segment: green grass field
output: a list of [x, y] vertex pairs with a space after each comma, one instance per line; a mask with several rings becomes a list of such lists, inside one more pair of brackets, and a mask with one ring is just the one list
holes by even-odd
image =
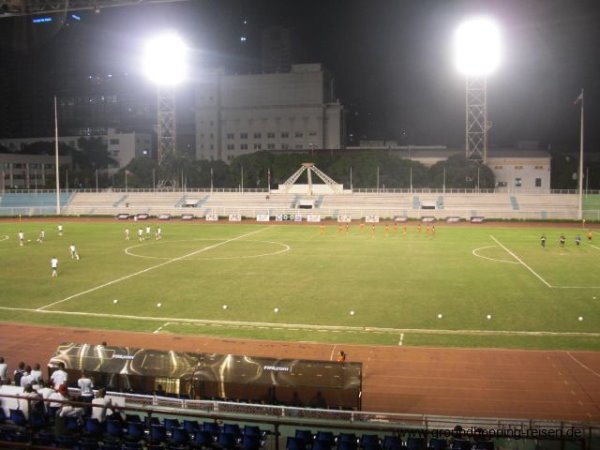
[[[319, 225], [265, 224], [214, 224], [162, 222], [163, 240], [136, 240], [137, 225], [131, 222], [64, 222], [65, 236], [58, 237], [55, 222], [0, 222], [0, 317], [5, 321], [126, 330], [284, 340], [389, 345], [538, 348], [600, 349], [600, 233], [589, 243], [581, 229], [550, 227], [543, 228], [437, 224], [435, 238], [423, 231], [418, 235], [415, 223], [409, 223], [406, 236], [390, 227], [388, 237], [380, 223], [373, 238], [368, 225], [363, 231], [354, 223], [346, 234], [330, 223], [322, 234]], [[59, 257], [59, 277], [51, 278], [50, 257]], [[71, 260], [68, 247], [74, 242], [82, 260]], [[21, 229], [30, 241], [20, 248], [16, 234]], [[41, 228], [46, 230], [46, 240], [41, 245], [35, 241]], [[543, 232], [548, 238], [546, 249], [541, 248], [539, 238]], [[557, 239], [564, 232], [568, 243], [561, 249]], [[583, 245], [576, 247], [574, 237], [582, 231]], [[131, 228], [131, 240], [125, 241], [124, 228]]]

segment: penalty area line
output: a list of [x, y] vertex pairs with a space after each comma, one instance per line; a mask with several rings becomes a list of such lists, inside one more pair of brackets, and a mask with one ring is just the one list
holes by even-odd
[[544, 284], [551, 289], [552, 287], [549, 283], [530, 267], [514, 253], [501, 243], [492, 235], [490, 235], [491, 239], [493, 240], [502, 248], [514, 258], [522, 265], [528, 270]]
[[202, 253], [246, 237], [264, 231], [270, 227], [260, 229], [250, 232], [228, 240], [222, 241], [213, 245], [192, 252], [176, 258], [171, 259], [147, 268], [119, 278], [75, 294], [58, 301], [45, 305], [37, 309], [38, 311], [42, 311], [59, 304], [106, 287], [148, 272], [175, 262], [177, 262], [194, 255]]

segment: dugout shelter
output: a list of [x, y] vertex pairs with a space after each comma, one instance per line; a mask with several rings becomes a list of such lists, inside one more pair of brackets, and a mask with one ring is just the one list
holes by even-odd
[[83, 371], [93, 379], [96, 387], [105, 387], [109, 390], [145, 394], [155, 394], [182, 398], [218, 400], [357, 410], [361, 410], [362, 374], [362, 363], [312, 360], [279, 359], [242, 355], [184, 352], [73, 343], [62, 343], [47, 364], [50, 375], [62, 361], [68, 374], [70, 386], [76, 387], [77, 380]]

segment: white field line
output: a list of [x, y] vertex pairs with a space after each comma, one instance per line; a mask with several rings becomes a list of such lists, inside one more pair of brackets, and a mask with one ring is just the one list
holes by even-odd
[[332, 348], [332, 350], [330, 355], [330, 359], [332, 362], [334, 357], [335, 351], [337, 344], [334, 344]]
[[497, 248], [494, 246], [487, 246], [483, 247], [480, 247], [472, 250], [472, 254], [477, 257], [484, 259], [485, 259], [496, 262], [514, 264], [520, 264], [516, 261], [508, 260], [503, 260], [489, 257], [479, 254], [479, 251], [484, 250], [490, 248]]
[[1, 236], [0, 237], [0, 241], [4, 241], [9, 239], [9, 236], [7, 235], [3, 235]]
[[170, 325], [185, 324], [215, 326], [248, 327], [268, 329], [281, 328], [288, 330], [302, 331], [309, 330], [338, 332], [340, 331], [354, 333], [375, 333], [399, 335], [401, 333], [454, 335], [496, 335], [519, 336], [547, 336], [600, 337], [600, 333], [586, 332], [567, 332], [533, 331], [483, 330], [470, 330], [464, 329], [460, 330], [440, 329], [416, 329], [365, 327], [334, 326], [303, 324], [291, 324], [260, 322], [229, 321], [200, 319], [142, 316], [70, 311], [47, 310], [11, 307], [0, 307], [0, 310], [63, 315], [68, 316], [134, 320], [160, 322], [169, 322]]
[[586, 365], [582, 363], [577, 359], [569, 352], [566, 352], [569, 357], [578, 364], [585, 369], [589, 371], [595, 375], [600, 378], [600, 373], [597, 372], [590, 368]]
[[226, 244], [266, 230], [268, 227], [247, 233], [231, 239], [226, 240], [204, 248], [200, 249], [179, 257], [171, 259], [139, 271], [116, 279], [103, 284], [75, 294], [58, 301], [48, 304], [37, 309], [41, 311], [72, 299], [95, 291], [131, 278], [165, 266], [172, 263], [177, 262], [194, 255], [205, 252]]
[[528, 270], [543, 283], [548, 287], [551, 288], [553, 287], [543, 278], [523, 261], [514, 253], [496, 239], [494, 236], [490, 235], [491, 238], [501, 247], [508, 253], [512, 256], [522, 265]]
[[162, 326], [161, 326], [156, 329], [153, 333], [154, 334], [158, 334], [161, 330], [169, 325], [169, 322], [164, 323]]
[[399, 341], [398, 345], [401, 346], [403, 345], [404, 333], [402, 333], [401, 332]]
[[600, 250], [600, 247], [596, 246], [597, 245], [590, 244], [591, 247], [597, 250]]

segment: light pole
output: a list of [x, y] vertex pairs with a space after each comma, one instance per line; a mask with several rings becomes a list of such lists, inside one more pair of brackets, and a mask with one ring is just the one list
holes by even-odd
[[473, 17], [461, 24], [456, 31], [454, 43], [455, 47], [455, 63], [457, 68], [466, 78], [466, 113], [465, 136], [465, 147], [467, 159], [479, 160], [485, 163], [487, 158], [488, 138], [488, 132], [490, 125], [487, 115], [487, 77], [499, 66], [501, 54], [501, 41], [499, 29], [492, 19], [485, 17]]
[[[164, 167], [165, 159], [174, 154], [176, 150], [175, 92], [175, 87], [185, 79], [187, 72], [187, 48], [183, 40], [175, 32], [166, 32], [146, 42], [143, 55], [143, 66], [146, 76], [157, 85], [157, 130], [158, 152], [158, 165]], [[177, 183], [177, 175], [169, 174], [173, 179], [159, 181], [159, 185], [165, 185], [169, 180], [173, 185]]]

